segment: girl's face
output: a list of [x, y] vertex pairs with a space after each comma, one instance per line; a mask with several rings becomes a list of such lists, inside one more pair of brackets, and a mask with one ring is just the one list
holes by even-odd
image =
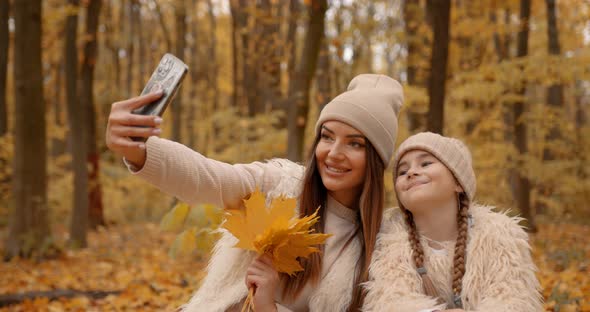
[[327, 190], [329, 195], [345, 206], [352, 207], [356, 202], [362, 191], [362, 187], [364, 182], [366, 169], [366, 138], [361, 132], [350, 126], [340, 121], [327, 121], [321, 126], [320, 139], [315, 150], [317, 168], [323, 183]]
[[395, 187], [399, 201], [403, 204], [405, 208], [413, 212], [423, 208], [440, 206], [456, 199], [456, 193], [463, 191], [461, 187], [457, 182], [452, 173], [446, 166], [430, 153], [422, 150], [410, 150], [400, 159], [395, 180]]

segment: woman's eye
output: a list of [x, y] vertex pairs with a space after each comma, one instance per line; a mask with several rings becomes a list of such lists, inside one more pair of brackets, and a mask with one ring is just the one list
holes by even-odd
[[330, 138], [330, 136], [326, 134], [324, 134], [322, 133], [320, 137], [321, 137], [321, 139], [325, 140], [329, 140]]
[[351, 146], [356, 148], [363, 147], [365, 146], [363, 144], [359, 142], [354, 142], [354, 141], [350, 143]]

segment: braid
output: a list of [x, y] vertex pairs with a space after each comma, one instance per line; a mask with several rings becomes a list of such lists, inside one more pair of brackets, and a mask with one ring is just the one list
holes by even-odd
[[460, 193], [458, 196], [458, 204], [459, 206], [457, 218], [457, 224], [458, 232], [454, 255], [453, 266], [453, 281], [452, 285], [454, 296], [454, 302], [456, 307], [459, 308], [462, 306], [460, 296], [462, 289], [462, 279], [465, 273], [465, 269], [466, 255], [465, 255], [467, 239], [469, 207], [470, 205], [469, 201], [465, 193]]
[[406, 223], [408, 227], [410, 244], [413, 251], [413, 257], [414, 263], [421, 278], [424, 290], [424, 293], [428, 295], [438, 299], [439, 295], [432, 281], [427, 273], [426, 269], [424, 265], [424, 251], [420, 242], [413, 217], [410, 211], [404, 208], [400, 205], [401, 209], [404, 213]]

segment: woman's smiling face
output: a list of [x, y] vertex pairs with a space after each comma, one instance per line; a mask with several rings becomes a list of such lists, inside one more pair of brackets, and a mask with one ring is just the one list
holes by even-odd
[[422, 150], [411, 150], [403, 155], [399, 162], [396, 172], [395, 187], [398, 199], [402, 203], [406, 209], [412, 211], [424, 206], [431, 206], [443, 203], [448, 200], [455, 200], [457, 191], [461, 193], [462, 189], [454, 177], [451, 171], [439, 160], [431, 154]]
[[357, 201], [361, 193], [364, 182], [366, 169], [366, 138], [361, 132], [345, 123], [338, 121], [327, 121], [321, 126], [320, 139], [315, 150], [315, 155], [318, 169], [323, 183], [327, 190], [329, 195], [345, 206], [351, 207]]

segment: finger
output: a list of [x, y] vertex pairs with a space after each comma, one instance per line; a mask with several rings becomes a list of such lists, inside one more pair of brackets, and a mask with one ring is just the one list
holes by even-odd
[[111, 114], [109, 117], [109, 124], [114, 125], [121, 124], [119, 125], [138, 126], [148, 126], [155, 127], [161, 125], [163, 120], [158, 116], [147, 116], [125, 112], [121, 112], [119, 113]]
[[274, 268], [274, 264], [273, 263], [271, 255], [265, 254], [261, 256], [257, 259], [263, 263], [273, 268]]
[[245, 283], [248, 289], [252, 288], [253, 289], [255, 290], [256, 288], [256, 284], [254, 280], [256, 278], [252, 275], [246, 275], [245, 279]]
[[248, 288], [258, 288], [264, 285], [266, 279], [262, 277], [254, 275], [248, 275], [246, 280], [246, 284]]
[[158, 128], [145, 127], [125, 126], [112, 126], [111, 133], [121, 137], [144, 137], [146, 138], [150, 136], [156, 135], [156, 136], [161, 134], [162, 130]]
[[155, 92], [125, 100], [117, 103], [121, 106], [126, 108], [130, 111], [141, 107], [159, 99], [163, 94], [162, 90]]
[[114, 140], [113, 141], [113, 145], [118, 149], [145, 149], [146, 147], [144, 142], [137, 142], [132, 140], [128, 138], [118, 138]]
[[262, 271], [268, 271], [273, 268], [270, 266], [258, 259], [255, 259], [250, 265], [251, 268], [255, 268]]
[[247, 275], [252, 275], [261, 276], [265, 275], [266, 271], [260, 268], [250, 266], [247, 270]]

